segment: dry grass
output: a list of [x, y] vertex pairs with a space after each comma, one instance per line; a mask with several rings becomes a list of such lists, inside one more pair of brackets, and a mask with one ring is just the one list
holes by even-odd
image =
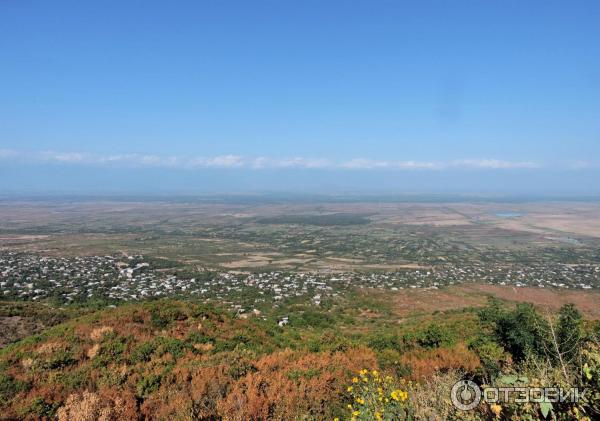
[[[435, 290], [412, 289], [395, 292], [385, 292], [385, 297], [392, 300], [394, 313], [402, 317], [417, 313], [429, 313], [437, 310], [442, 311], [471, 307], [479, 307], [486, 304], [488, 296], [492, 296], [505, 300], [515, 302], [529, 302], [540, 308], [555, 311], [565, 304], [572, 303], [588, 318], [596, 320], [600, 319], [600, 292], [596, 291], [572, 290], [565, 290], [531, 287], [517, 287], [481, 284], [463, 284]], [[384, 294], [377, 292], [372, 292], [376, 294]]]
[[115, 330], [112, 327], [108, 326], [103, 326], [93, 330], [90, 334], [90, 338], [94, 341], [100, 341], [106, 333], [107, 334], [111, 333]]

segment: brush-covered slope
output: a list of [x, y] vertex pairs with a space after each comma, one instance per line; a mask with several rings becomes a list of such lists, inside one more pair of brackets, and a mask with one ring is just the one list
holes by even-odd
[[307, 337], [301, 331], [281, 328], [275, 323], [257, 318], [246, 320], [238, 319], [216, 309], [187, 302], [162, 301], [132, 305], [99, 311], [65, 323], [11, 345], [0, 352], [0, 402], [2, 418], [51, 418], [56, 416], [60, 419], [134, 419], [146, 417], [168, 419], [213, 419], [217, 418], [242, 419], [271, 417], [279, 420], [304, 415], [318, 419], [332, 418], [341, 411], [343, 386], [357, 369], [377, 367], [375, 354], [368, 348], [325, 340], [321, 349], [311, 351], [306, 348]]

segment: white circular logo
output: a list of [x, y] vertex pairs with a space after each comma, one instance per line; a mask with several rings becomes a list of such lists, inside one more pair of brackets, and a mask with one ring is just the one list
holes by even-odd
[[451, 392], [451, 398], [453, 405], [459, 409], [466, 411], [474, 409], [479, 404], [481, 397], [481, 391], [478, 385], [469, 380], [461, 380], [453, 385]]

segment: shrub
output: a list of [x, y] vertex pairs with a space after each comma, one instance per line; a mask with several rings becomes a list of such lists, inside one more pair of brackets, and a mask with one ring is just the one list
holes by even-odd
[[117, 393], [110, 391], [102, 391], [99, 393], [94, 393], [87, 391], [70, 395], [63, 406], [57, 410], [57, 417], [59, 421], [79, 420], [120, 421], [137, 419], [135, 398], [128, 393]]
[[162, 356], [168, 353], [177, 359], [183, 356], [187, 349], [189, 349], [185, 342], [175, 338], [161, 337], [156, 340], [156, 351], [157, 355]]
[[369, 347], [378, 351], [381, 351], [385, 349], [400, 349], [402, 344], [400, 337], [396, 334], [382, 334], [371, 337], [368, 341], [368, 345]]
[[296, 314], [291, 315], [289, 319], [290, 326], [295, 327], [303, 327], [322, 328], [331, 327], [334, 322], [333, 318], [329, 315], [325, 313], [312, 310], [307, 310], [302, 313], [298, 315]]
[[443, 346], [447, 346], [451, 345], [454, 341], [453, 335], [451, 334], [449, 330], [444, 328], [437, 324], [433, 323], [427, 327], [427, 329], [420, 334], [416, 342], [421, 346], [427, 348], [437, 348]]
[[558, 315], [558, 322], [556, 328], [556, 338], [562, 358], [568, 362], [572, 362], [579, 356], [582, 343], [582, 315], [573, 304], [567, 304], [562, 306]]
[[145, 362], [149, 361], [156, 348], [156, 343], [148, 341], [141, 344], [136, 347], [132, 352], [130, 360], [133, 364], [141, 362]]
[[479, 358], [482, 364], [482, 368], [483, 372], [481, 374], [487, 379], [492, 379], [498, 375], [502, 367], [501, 365], [502, 361], [506, 359], [506, 355], [504, 349], [498, 344], [490, 338], [481, 334], [469, 344], [469, 349], [475, 352]]
[[140, 398], [146, 398], [152, 393], [158, 390], [162, 379], [160, 375], [151, 374], [150, 376], [144, 377], [137, 383], [136, 388], [136, 396]]
[[347, 338], [340, 334], [336, 332], [328, 330], [324, 332], [320, 337], [314, 338], [308, 342], [308, 349], [312, 352], [318, 353], [319, 352], [327, 351], [331, 352], [344, 351], [351, 347], [351, 342]]
[[214, 339], [200, 332], [190, 332], [186, 340], [186, 341], [192, 345], [195, 344], [200, 344], [213, 343]]
[[459, 370], [465, 373], [474, 373], [481, 365], [480, 361], [476, 354], [468, 349], [465, 345], [461, 343], [451, 348], [439, 348], [427, 350], [417, 350], [406, 353], [401, 356], [400, 364], [410, 368], [412, 378], [417, 379], [423, 379], [439, 371]]
[[397, 382], [391, 376], [383, 376], [376, 370], [368, 371], [367, 369], [363, 369], [352, 379], [352, 383], [346, 389], [349, 395], [351, 401], [347, 407], [351, 420], [404, 420], [411, 419], [411, 411], [408, 390]]
[[185, 320], [188, 316], [175, 306], [167, 305], [164, 304], [160, 305], [160, 304], [150, 309], [150, 319], [151, 325], [155, 328], [159, 329], [163, 329], [167, 327], [171, 322]]
[[513, 311], [507, 312], [497, 310], [494, 308], [483, 309], [479, 314], [483, 321], [491, 324], [495, 335], [498, 340], [513, 357], [518, 362], [522, 362], [531, 354], [538, 356], [543, 356], [547, 348], [547, 341], [546, 332], [548, 331], [547, 324], [539, 315], [531, 304], [517, 304], [517, 306]]
[[93, 366], [96, 368], [106, 367], [110, 364], [118, 363], [122, 361], [122, 357], [127, 348], [128, 338], [111, 335], [111, 339], [102, 343], [96, 355], [93, 360]]
[[491, 418], [492, 417], [484, 418], [477, 409], [472, 411], [463, 411], [455, 407], [449, 398], [452, 386], [458, 381], [464, 379], [464, 374], [453, 370], [445, 372], [437, 372], [418, 382], [411, 384], [409, 390], [409, 395], [411, 400], [411, 404], [415, 420], [448, 420], [477, 421]]
[[343, 411], [340, 400], [344, 383], [353, 366], [375, 366], [375, 360], [372, 352], [364, 349], [353, 349], [343, 353], [302, 354], [290, 351], [278, 352], [261, 358], [254, 363], [256, 371], [248, 374], [234, 383], [226, 397], [218, 402], [219, 415], [228, 420], [275, 419], [332, 419]]
[[58, 408], [59, 404], [55, 402], [47, 402], [41, 397], [36, 397], [22, 410], [21, 415], [30, 417], [34, 417], [38, 419], [46, 418], [48, 419], [53, 418]]
[[73, 357], [72, 353], [64, 350], [61, 350], [53, 354], [42, 363], [42, 367], [45, 369], [58, 369], [66, 367], [76, 363], [78, 361]]
[[5, 404], [17, 394], [24, 391], [28, 390], [28, 384], [17, 380], [4, 373], [0, 373], [0, 404]]

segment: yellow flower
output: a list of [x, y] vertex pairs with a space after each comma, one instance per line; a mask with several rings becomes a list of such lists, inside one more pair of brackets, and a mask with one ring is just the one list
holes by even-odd
[[355, 411], [351, 414], [354, 416], [356, 416], [360, 415], [360, 411]]
[[332, 420], [335, 421], [340, 421], [339, 417], [336, 417]]
[[378, 377], [379, 375], [378, 371], [376, 370], [372, 370], [372, 372], [371, 372], [374, 377]]
[[364, 399], [362, 398], [356, 398], [356, 402], [362, 405], [365, 403]]
[[490, 410], [494, 413], [497, 418], [499, 417], [502, 410], [502, 408], [501, 406], [497, 404], [494, 404], [490, 406]]
[[359, 381], [357, 377], [353, 377], [352, 380], [353, 383], [358, 383], [358, 381]]
[[351, 386], [350, 385], [347, 389], [348, 392], [352, 392], [353, 391], [353, 387]]
[[365, 375], [369, 372], [367, 371], [369, 370], [363, 369], [360, 371], [360, 375], [364, 376]]
[[362, 381], [366, 383], [368, 383], [368, 378], [366, 377], [362, 377]]
[[347, 405], [348, 409], [352, 410], [352, 406], [353, 405], [349, 404]]
[[392, 391], [390, 395], [392, 399], [393, 399], [396, 401], [405, 401], [408, 397], [408, 393], [399, 389], [395, 389], [397, 390]]
[[375, 416], [378, 421], [381, 421], [382, 420], [382, 416], [380, 412], [375, 412]]

